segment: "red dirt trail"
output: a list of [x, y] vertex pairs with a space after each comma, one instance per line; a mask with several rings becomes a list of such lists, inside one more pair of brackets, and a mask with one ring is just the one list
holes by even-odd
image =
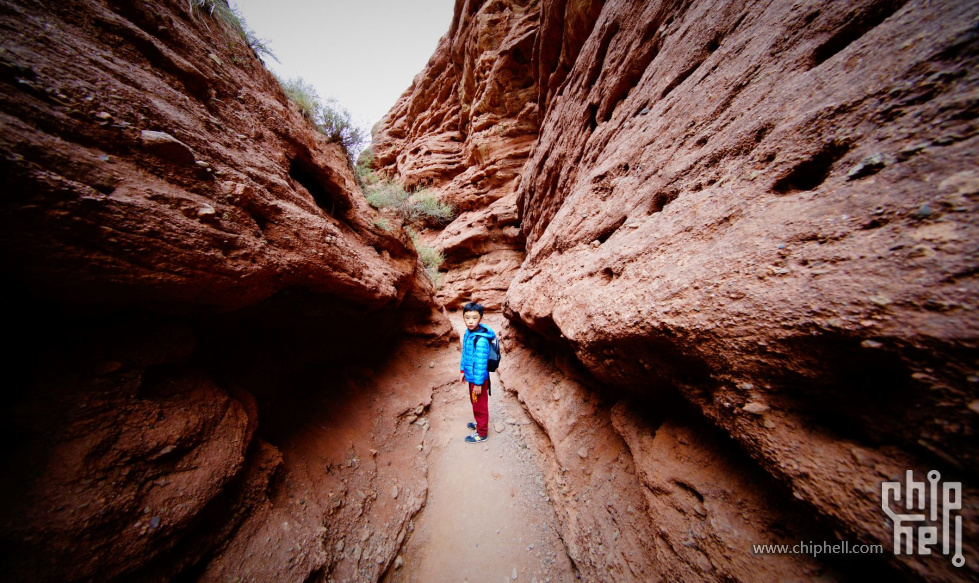
[[[425, 441], [429, 467], [429, 491], [426, 505], [414, 521], [414, 529], [404, 548], [404, 566], [389, 573], [386, 583], [437, 581], [497, 582], [502, 581], [566, 581], [575, 579], [575, 572], [557, 532], [554, 513], [549, 503], [540, 471], [533, 463], [522, 434], [536, 430], [514, 395], [505, 391], [496, 373], [492, 373], [493, 392], [490, 402], [490, 439], [482, 444], [465, 444], [466, 424], [473, 419], [464, 384], [460, 382], [446, 384], [436, 389], [428, 415], [429, 427]], [[459, 355], [458, 351], [452, 351], [435, 364], [455, 374]], [[501, 323], [499, 316], [489, 315], [484, 322], [498, 331]], [[452, 319], [462, 332], [461, 314]]]

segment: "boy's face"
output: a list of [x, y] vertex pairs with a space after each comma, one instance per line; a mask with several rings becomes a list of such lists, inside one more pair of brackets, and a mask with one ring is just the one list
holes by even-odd
[[463, 314], [465, 323], [467, 327], [470, 331], [474, 331], [479, 325], [482, 317], [479, 312], [473, 311], [468, 311]]

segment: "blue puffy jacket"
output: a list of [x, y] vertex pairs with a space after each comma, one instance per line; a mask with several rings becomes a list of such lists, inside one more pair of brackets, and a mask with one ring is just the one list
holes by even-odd
[[481, 323], [475, 331], [466, 330], [462, 341], [462, 355], [460, 368], [464, 373], [467, 381], [476, 385], [481, 385], [488, 379], [487, 362], [490, 347], [488, 342], [496, 336], [493, 330]]

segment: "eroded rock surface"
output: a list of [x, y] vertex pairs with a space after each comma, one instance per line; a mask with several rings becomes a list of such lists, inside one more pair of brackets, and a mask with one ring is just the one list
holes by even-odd
[[[553, 341], [565, 343], [603, 384], [646, 395], [678, 391], [844, 537], [892, 546], [890, 532], [881, 517], [879, 482], [899, 479], [905, 470], [942, 469], [949, 479], [974, 477], [974, 374], [977, 321], [970, 241], [976, 241], [976, 136], [968, 96], [975, 92], [973, 9], [962, 4], [874, 3], [744, 6], [737, 3], [693, 4], [680, 11], [662, 3], [608, 3], [561, 94], [553, 101], [518, 194], [529, 254], [507, 295], [509, 315]], [[966, 578], [975, 565], [956, 571], [949, 558], [901, 556], [902, 569], [933, 578]], [[976, 526], [976, 502], [963, 510], [968, 533]]]
[[539, 122], [535, 96], [537, 88], [530, 65], [538, 26], [539, 8], [536, 2], [514, 1], [472, 2], [458, 6], [449, 32], [440, 42], [429, 64], [375, 129], [374, 146], [377, 164], [382, 172], [397, 176], [406, 188], [413, 189], [419, 186], [438, 186], [440, 198], [460, 211], [479, 209], [513, 191], [516, 178], [536, 138]]
[[819, 575], [838, 576], [840, 572], [807, 555], [754, 555], [750, 546], [761, 541], [791, 545], [816, 536], [833, 537], [790, 499], [772, 495], [778, 486], [723, 436], [681, 403], [605, 395], [571, 357], [550, 351], [541, 341], [509, 327], [505, 332], [511, 346], [500, 372], [510, 390], [515, 390], [539, 428], [536, 448], [545, 467], [547, 490], [564, 525], [563, 538], [584, 580], [729, 580], [775, 581]]
[[[397, 434], [402, 415], [423, 405], [432, 385], [405, 386], [385, 373], [405, 364], [382, 364], [389, 349], [403, 356], [438, 350], [452, 334], [405, 234], [379, 231], [357, 186], [345, 154], [306, 123], [242, 39], [218, 19], [185, 3], [90, 2], [49, 5], [11, 1], [0, 7], [0, 167], [6, 183], [0, 213], [2, 293], [10, 313], [23, 314], [6, 329], [15, 347], [4, 356], [9, 377], [1, 412], [6, 455], [0, 482], [4, 577], [18, 581], [221, 579], [303, 580], [336, 573], [346, 580], [377, 579], [391, 561], [426, 493], [425, 467], [410, 456], [422, 439]], [[404, 489], [396, 504], [376, 502], [375, 489], [395, 473]]]
[[[429, 186], [463, 213], [438, 236], [450, 264], [440, 298], [451, 307], [473, 297], [505, 312], [503, 383], [523, 401], [540, 431], [532, 431], [569, 554], [587, 580], [772, 580], [898, 575], [946, 581], [976, 578], [977, 509], [975, 427], [979, 385], [975, 272], [977, 6], [964, 2], [593, 2], [459, 1], [453, 24], [429, 65], [380, 127], [376, 147], [379, 168], [411, 188]], [[0, 151], [8, 189], [0, 211], [5, 305], [31, 317], [12, 322], [7, 365], [14, 389], [1, 410], [7, 454], [0, 482], [5, 574], [15, 580], [171, 579], [376, 580], [389, 568], [425, 498], [424, 428], [412, 423], [426, 410], [436, 378], [425, 372], [450, 332], [406, 238], [376, 229], [342, 152], [308, 127], [240, 39], [189, 6], [90, 2], [45, 6], [13, 2], [0, 6]], [[893, 531], [881, 509], [880, 482], [935, 469], [963, 485], [963, 568], [946, 555], [891, 555]], [[750, 545], [834, 540], [883, 545], [883, 556], [751, 555]]]
[[445, 228], [434, 241], [434, 246], [443, 251], [449, 268], [438, 292], [439, 299], [449, 308], [458, 308], [475, 297], [488, 309], [498, 311], [513, 275], [524, 259], [523, 244], [516, 208], [516, 196], [511, 194], [483, 209], [464, 214]]
[[[10, 249], [3, 266], [26, 286], [78, 302], [164, 303], [173, 307], [233, 309], [252, 304], [290, 286], [300, 286], [372, 307], [399, 302], [411, 287], [415, 262], [402, 241], [375, 232], [341, 150], [308, 127], [249, 49], [205, 13], [118, 6], [116, 10], [84, 4], [41, 14], [15, 4], [5, 7], [4, 93], [3, 168], [10, 190], [2, 215], [4, 244]], [[71, 288], [59, 285], [69, 276]]]
[[[637, 474], [618, 492], [634, 502], [652, 496], [656, 513], [705, 516], [706, 537], [735, 547], [728, 556], [719, 547], [708, 552], [709, 566], [682, 542], [701, 548], [672, 517], [665, 534], [657, 535], [659, 518], [629, 519], [647, 537], [669, 541], [655, 565], [596, 551], [596, 531], [605, 539], [618, 514], [557, 495], [570, 553], [580, 569], [599, 579], [637, 565], [663, 577], [750, 578], [755, 574], [733, 554], [745, 552], [724, 530], [723, 494], [689, 483], [692, 499], [668, 477], [688, 472], [672, 444], [701, 422], [720, 429], [719, 437], [694, 444], [690, 459], [711, 460], [735, 493], [755, 479], [728, 475], [737, 468], [769, 475], [767, 499], [735, 494], [760, 520], [734, 529], [765, 534], [763, 515], [800, 525], [789, 538], [833, 531], [839, 539], [884, 545], [889, 568], [931, 580], [969, 579], [979, 571], [974, 559], [957, 569], [949, 556], [891, 555], [893, 532], [881, 511], [880, 483], [937, 468], [945, 479], [965, 483], [964, 555], [974, 557], [979, 495], [975, 488], [977, 286], [974, 274], [979, 169], [976, 164], [976, 6], [961, 2], [640, 2], [571, 3], [545, 0], [524, 8], [501, 2], [463, 2], [435, 57], [381, 128], [380, 163], [406, 183], [433, 184], [447, 197], [460, 197], [462, 168], [484, 163], [465, 152], [473, 129], [463, 104], [473, 88], [460, 47], [479, 46], [480, 14], [535, 14], [530, 70], [539, 131], [519, 176], [498, 189], [502, 196], [514, 191], [526, 257], [505, 294], [504, 311], [514, 327], [502, 379], [532, 410], [549, 402], [534, 371], [545, 348], [583, 365], [581, 401], [601, 400], [586, 412], [567, 408], [536, 416], [553, 448], [551, 488], [588, 488], [587, 466], [574, 482], [559, 474], [589, 446], [567, 442], [562, 419], [607, 419], [589, 430], [626, 456], [621, 472]], [[455, 259], [446, 281], [480, 284], [452, 271], [464, 261], [474, 271], [480, 242], [507, 236], [481, 216], [462, 216], [442, 234], [441, 243]], [[769, 563], [762, 574], [775, 581], [789, 573], [876, 570], [877, 558], [850, 557], [819, 565]], [[770, 499], [793, 509], [769, 515], [756, 505]], [[423, 144], [440, 144], [441, 157], [425, 155]], [[789, 520], [799, 508], [812, 522]], [[657, 433], [648, 441], [637, 426]]]
[[[373, 140], [376, 164], [380, 173], [393, 177], [409, 189], [431, 188], [442, 201], [452, 206], [459, 216], [434, 243], [446, 253], [446, 277], [437, 297], [447, 307], [454, 309], [475, 298], [491, 306], [499, 306], [508, 281], [523, 259], [523, 242], [520, 232], [499, 232], [515, 222], [499, 216], [515, 216], [515, 193], [521, 169], [536, 139], [540, 120], [533, 57], [540, 15], [539, 3], [524, 0], [459, 3], [449, 32], [440, 42], [427, 67], [375, 129]], [[479, 234], [488, 225], [494, 228], [492, 257], [474, 258], [475, 253], [460, 253], [462, 248], [474, 251], [487, 245], [488, 236]]]

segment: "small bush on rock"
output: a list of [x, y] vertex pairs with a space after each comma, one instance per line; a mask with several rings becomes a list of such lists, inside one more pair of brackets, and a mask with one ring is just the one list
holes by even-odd
[[352, 122], [350, 113], [335, 100], [331, 98], [320, 105], [320, 112], [317, 128], [332, 141], [340, 143], [352, 158], [354, 153], [366, 140], [365, 133]]
[[365, 195], [368, 203], [375, 208], [380, 209], [391, 209], [406, 222], [412, 223], [412, 212], [409, 201], [411, 195], [404, 190], [401, 186], [394, 182], [390, 181], [380, 181], [365, 189]]
[[424, 245], [420, 245], [417, 250], [421, 261], [426, 266], [437, 270], [441, 266], [444, 261], [444, 255], [440, 250]]
[[[452, 207], [442, 202], [431, 192], [424, 190], [411, 194], [396, 182], [381, 178], [372, 169], [374, 155], [372, 149], [368, 148], [359, 156], [355, 169], [355, 174], [369, 204], [377, 209], [389, 209], [406, 224], [429, 223], [434, 222], [442, 225], [449, 222], [455, 217]], [[439, 269], [446, 259], [440, 250], [424, 244], [414, 230], [408, 228], [407, 230], [428, 278], [437, 291], [440, 287], [445, 275]], [[373, 225], [389, 230], [385, 218], [376, 218]]]
[[371, 174], [368, 178], [362, 179], [361, 184], [368, 202], [373, 207], [379, 209], [392, 209], [406, 224], [416, 224], [421, 223], [433, 225], [444, 225], [450, 222], [454, 217], [454, 211], [451, 206], [441, 202], [433, 193], [423, 190], [413, 194], [405, 191], [403, 187], [392, 181], [378, 179]]
[[374, 172], [372, 166], [375, 158], [372, 148], [369, 146], [360, 153], [355, 168], [355, 175], [359, 184], [366, 193], [367, 189], [377, 184], [381, 180]]
[[337, 103], [335, 99], [322, 100], [313, 86], [300, 77], [286, 80], [276, 77], [283, 90], [289, 98], [299, 109], [300, 113], [331, 141], [338, 143], [342, 146], [352, 164], [357, 150], [366, 140], [365, 132], [351, 121], [350, 112]]
[[217, 0], [188, 0], [191, 15], [203, 12], [216, 19], [231, 33], [243, 39], [261, 61], [263, 56], [267, 56], [278, 62], [278, 60], [265, 40], [258, 37], [256, 33], [248, 26], [243, 16], [237, 8], [231, 7], [228, 3]]
[[446, 259], [442, 251], [424, 244], [420, 239], [416, 232], [409, 230], [409, 234], [424, 268], [424, 272], [437, 291], [440, 287], [445, 275], [439, 269]]
[[304, 118], [315, 123], [318, 113], [320, 100], [315, 88], [300, 77], [286, 80], [277, 78], [283, 90], [287, 96], [297, 107]]
[[424, 190], [415, 193], [412, 197], [412, 204], [416, 210], [418, 215], [424, 220], [430, 222], [434, 222], [441, 225], [448, 224], [454, 217], [454, 212], [451, 206], [440, 201], [433, 193]]

